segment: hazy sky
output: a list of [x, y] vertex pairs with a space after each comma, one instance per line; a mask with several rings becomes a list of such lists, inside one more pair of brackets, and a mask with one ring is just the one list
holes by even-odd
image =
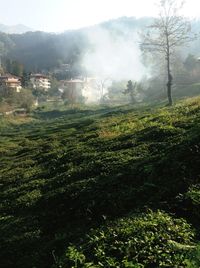
[[[24, 24], [36, 30], [40, 30], [52, 32], [60, 32], [69, 29], [73, 29], [91, 25], [107, 20], [123, 16], [133, 16], [137, 17], [146, 16], [152, 16], [157, 14], [157, 8], [156, 10], [155, 0], [0, 0], [0, 22], [7, 25]], [[184, 9], [184, 14], [191, 17], [200, 17], [200, 0], [187, 0]]]

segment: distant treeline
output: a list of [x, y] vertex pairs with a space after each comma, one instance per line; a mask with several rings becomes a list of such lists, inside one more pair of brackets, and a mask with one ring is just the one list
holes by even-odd
[[107, 30], [113, 35], [126, 37], [131, 34], [136, 34], [138, 30], [149, 24], [152, 19], [150, 18], [142, 18], [140, 19], [123, 17], [118, 19], [109, 21], [98, 25], [78, 30], [68, 31], [60, 34], [40, 32], [29, 32], [22, 34], [12, 34], [0, 33], [0, 52], [3, 63], [8, 59], [19, 61], [27, 71], [40, 72], [44, 70], [49, 71], [63, 63], [69, 63], [72, 67], [72, 74], [76, 75], [83, 72], [81, 65], [81, 61], [83, 54], [92, 49], [90, 41], [87, 37], [89, 32], [100, 26], [102, 28]]

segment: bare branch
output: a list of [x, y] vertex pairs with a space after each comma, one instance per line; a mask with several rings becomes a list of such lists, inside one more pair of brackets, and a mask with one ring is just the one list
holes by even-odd
[[177, 47], [179, 47], [195, 39], [189, 34], [190, 32], [190, 23], [183, 17], [179, 15], [179, 11], [182, 7], [184, 3], [183, 1], [175, 0], [161, 0], [159, 7], [160, 12], [159, 13], [159, 17], [155, 19], [153, 23], [148, 27], [148, 32], [142, 36], [141, 50], [146, 51], [153, 53], [158, 53], [162, 54], [166, 61], [167, 73], [167, 77], [168, 79], [167, 84], [167, 88], [169, 104], [172, 104], [171, 90], [172, 82], [173, 78], [171, 72], [171, 59]]

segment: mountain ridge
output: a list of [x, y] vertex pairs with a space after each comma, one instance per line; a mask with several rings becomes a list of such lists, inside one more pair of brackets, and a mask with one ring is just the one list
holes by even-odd
[[0, 23], [0, 31], [8, 34], [21, 34], [31, 31], [33, 31], [33, 29], [27, 26], [22, 24], [10, 25], [6, 25], [2, 23]]

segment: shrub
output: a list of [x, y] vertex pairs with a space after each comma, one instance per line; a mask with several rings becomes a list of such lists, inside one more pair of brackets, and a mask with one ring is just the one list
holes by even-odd
[[189, 224], [188, 225], [184, 219], [174, 219], [167, 214], [159, 211], [155, 212], [150, 212], [132, 216], [127, 218], [121, 219], [102, 228], [93, 231], [85, 238], [83, 243], [81, 243], [77, 246], [73, 245], [69, 246], [64, 257], [59, 264], [61, 268], [70, 267], [133, 267], [184, 267], [186, 256], [194, 247], [192, 241], [194, 234]]

